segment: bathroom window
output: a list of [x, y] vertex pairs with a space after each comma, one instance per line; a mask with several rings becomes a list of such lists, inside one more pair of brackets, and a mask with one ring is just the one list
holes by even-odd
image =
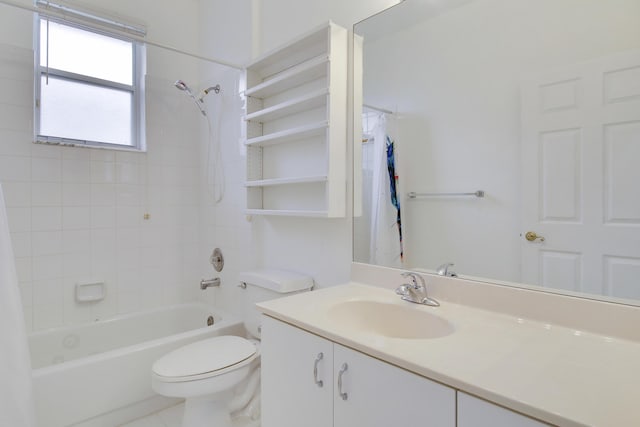
[[37, 21], [36, 38], [36, 81], [35, 126], [36, 142], [43, 143], [140, 150], [144, 150], [144, 97], [143, 90], [144, 62], [144, 46], [139, 42], [88, 27], [41, 16]]

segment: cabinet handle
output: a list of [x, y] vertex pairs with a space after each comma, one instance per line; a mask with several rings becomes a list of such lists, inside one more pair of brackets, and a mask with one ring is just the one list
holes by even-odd
[[338, 391], [341, 398], [346, 401], [348, 398], [348, 394], [342, 390], [342, 380], [344, 373], [348, 370], [348, 366], [347, 363], [343, 363], [338, 375]]
[[318, 366], [319, 362], [323, 359], [323, 354], [321, 351], [317, 356], [314, 363], [314, 371], [313, 369], [314, 380], [315, 384], [320, 388], [324, 387], [323, 386], [323, 382], [322, 380], [318, 380]]

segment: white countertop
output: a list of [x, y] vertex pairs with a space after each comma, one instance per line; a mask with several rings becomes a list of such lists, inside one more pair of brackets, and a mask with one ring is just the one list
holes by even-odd
[[[482, 309], [441, 300], [441, 307], [427, 307], [403, 301], [390, 290], [354, 282], [342, 285], [258, 304], [258, 309], [265, 314], [428, 378], [548, 423], [563, 426], [640, 427], [640, 342], [601, 335]], [[419, 310], [425, 310], [449, 321], [454, 325], [456, 331], [444, 337], [428, 339], [405, 339], [389, 338], [355, 329], [347, 324], [340, 324], [326, 313], [337, 303], [352, 300], [369, 300], [396, 304]]]

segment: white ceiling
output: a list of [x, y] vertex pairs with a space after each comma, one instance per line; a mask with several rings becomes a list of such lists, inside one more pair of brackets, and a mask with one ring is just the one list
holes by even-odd
[[433, 18], [454, 8], [470, 3], [475, 0], [404, 0], [404, 1], [364, 20], [358, 23], [354, 27], [355, 33], [363, 36], [366, 41], [372, 41], [377, 39], [384, 35], [388, 35]]

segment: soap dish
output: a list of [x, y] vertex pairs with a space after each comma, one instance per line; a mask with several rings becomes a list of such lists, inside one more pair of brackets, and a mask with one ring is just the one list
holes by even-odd
[[88, 283], [76, 283], [75, 293], [76, 301], [79, 302], [93, 302], [100, 301], [104, 299], [106, 295], [106, 290], [104, 282], [92, 282]]

